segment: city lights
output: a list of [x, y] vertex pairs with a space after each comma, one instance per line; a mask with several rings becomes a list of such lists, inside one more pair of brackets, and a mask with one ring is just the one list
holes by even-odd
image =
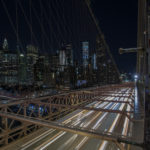
[[134, 79], [138, 79], [138, 75], [134, 75]]

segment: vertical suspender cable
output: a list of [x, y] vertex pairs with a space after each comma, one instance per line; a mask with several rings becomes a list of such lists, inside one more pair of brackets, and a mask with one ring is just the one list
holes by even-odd
[[32, 27], [32, 0], [29, 0], [29, 4], [30, 12], [30, 28], [31, 36], [30, 34], [31, 38], [31, 44], [33, 44], [32, 33], [33, 32]]

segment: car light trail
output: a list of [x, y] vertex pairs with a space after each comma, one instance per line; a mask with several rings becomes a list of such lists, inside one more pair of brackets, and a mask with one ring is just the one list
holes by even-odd
[[[56, 138], [54, 135], [55, 138], [52, 140], [53, 142], [51, 142], [51, 139], [50, 142], [45, 145], [45, 143], [43, 147], [42, 146], [43, 144], [38, 147], [37, 149], [43, 150], [44, 149], [51, 144], [58, 139], [57, 137], [59, 136], [59, 139], [61, 137], [65, 134], [67, 133], [65, 132], [64, 131], [62, 135], [61, 133], [63, 132], [61, 131], [57, 134]], [[83, 116], [81, 119], [84, 119], [82, 118], [89, 116], [92, 112], [93, 114], [93, 111], [89, 111], [91, 112], [84, 115]], [[81, 122], [79, 121], [75, 121], [77, 122], [72, 123], [72, 125], [76, 126], [77, 125]], [[99, 104], [101, 102], [97, 103]], [[96, 106], [99, 107], [101, 106]], [[79, 112], [78, 115], [80, 114]], [[102, 104], [100, 104], [100, 105], [101, 105]], [[76, 116], [77, 116], [77, 115], [76, 114]], [[70, 118], [69, 117], [69, 119], [70, 119]], [[49, 141], [49, 140], [48, 139], [48, 141]], [[39, 147], [40, 147], [40, 148], [39, 149]], [[42, 148], [41, 149], [41, 147], [42, 147]]]
[[[40, 149], [41, 150], [45, 149], [46, 147], [53, 143], [53, 142], [51, 142], [51, 141], [42, 147], [43, 144], [38, 147], [37, 150]], [[58, 136], [59, 136], [59, 138], [66, 134], [66, 132], [63, 132], [63, 134], [61, 134], [62, 131], [60, 131], [55, 139], [53, 139], [52, 141], [56, 141]], [[101, 102], [99, 102], [96, 104], [96, 108], [99, 108], [106, 105], [109, 103], [101, 104]], [[91, 113], [93, 113], [94, 111], [87, 112], [88, 113], [82, 116], [80, 119], [81, 120], [84, 118], [92, 114]], [[74, 126], [78, 125], [81, 122], [77, 120], [76, 122], [72, 123], [72, 125], [74, 125]], [[98, 117], [99, 114], [101, 114], [101, 112], [98, 114], [98, 115], [96, 115], [96, 117], [94, 117], [92, 120], [94, 120], [95, 118]], [[90, 122], [91, 123], [91, 121]], [[49, 144], [49, 143], [51, 143]], [[88, 124], [89, 125], [89, 124]], [[60, 134], [60, 135], [59, 134]], [[55, 139], [56, 139], [56, 140]], [[49, 141], [49, 140], [48, 141]], [[40, 148], [39, 148], [40, 147]], [[42, 147], [42, 148], [41, 147]]]
[[34, 139], [30, 140], [30, 141], [23, 145], [21, 146], [25, 148], [20, 149], [22, 150], [25, 150], [26, 149], [32, 145], [39, 141], [50, 134], [55, 131], [55, 129], [51, 129], [49, 130], [46, 132], [45, 132], [39, 136]]
[[[41, 145], [39, 149], [39, 147], [34, 150], [36, 150], [41, 149], [39, 150], [43, 150], [48, 146], [54, 142], [65, 134], [67, 132], [64, 132], [60, 131], [60, 132], [50, 139], [47, 144], [43, 143], [42, 145], [44, 145], [42, 148]], [[46, 142], [47, 142], [47, 141], [46, 140]]]
[[[100, 126], [100, 122], [105, 118], [108, 113], [106, 111], [103, 115], [103, 116], [100, 117], [100, 118], [92, 128], [92, 129], [96, 129]], [[77, 148], [76, 146], [75, 150], [79, 150], [88, 140], [89, 138], [88, 137], [84, 137], [80, 143], [79, 144], [78, 146], [77, 144]], [[113, 104], [113, 106], [111, 102], [109, 105], [104, 108], [108, 108], [111, 104], [112, 106], [111, 105], [110, 109], [114, 109], [117, 105], [118, 104]]]
[[[85, 144], [85, 143], [89, 144], [89, 142], [96, 142], [98, 141], [93, 140], [95, 141], [90, 140], [90, 138], [86, 136], [83, 137], [77, 134], [73, 134], [68, 132], [56, 130], [54, 129], [50, 129], [37, 137], [33, 139], [21, 146], [23, 150], [28, 149], [31, 147], [35, 147], [31, 149], [39, 150], [50, 149], [51, 149], [55, 148], [60, 150], [72, 148], [72, 149], [77, 150], [84, 149], [85, 147], [88, 148]], [[82, 129], [82, 127], [95, 130], [101, 129], [107, 132], [113, 132], [120, 119], [121, 113], [112, 115], [111, 112], [101, 112], [103, 111], [98, 112], [98, 113], [93, 110], [82, 110], [78, 109], [76, 113], [76, 111], [69, 115], [57, 121], [58, 123], [66, 125], [71, 127], [78, 128], [78, 127]], [[130, 90], [125, 89], [121, 91], [119, 92], [121, 93], [115, 93], [115, 92], [109, 96], [105, 96], [104, 100], [110, 100], [110, 102], [100, 101], [98, 100], [102, 97], [98, 96], [94, 99], [98, 99], [92, 103], [87, 105], [86, 107], [101, 108], [106, 109], [123, 111], [126, 105], [126, 111], [130, 111], [131, 110], [131, 106], [126, 103], [117, 103], [118, 100], [121, 101], [129, 102], [130, 99], [126, 98]], [[122, 123], [123, 123], [122, 127], [124, 128], [120, 131], [122, 135], [127, 135], [129, 123], [129, 120], [126, 116], [125, 118]], [[100, 150], [102, 150], [107, 149], [108, 141], [102, 141], [102, 139], [100, 144], [99, 142], [95, 145], [92, 146], [98, 146]], [[60, 146], [56, 143], [61, 142], [61, 140], [63, 139], [63, 142]], [[39, 142], [43, 140], [45, 140], [46, 141], [41, 143]], [[116, 100], [116, 102], [111, 102], [111, 100]], [[124, 97], [120, 97], [118, 96], [123, 96], [124, 94]], [[111, 116], [113, 116], [112, 120]], [[125, 94], [122, 93], [125, 92]], [[88, 143], [86, 142], [89, 141]]]
[[[118, 120], [120, 116], [120, 114], [117, 114], [117, 115], [114, 121], [113, 122], [113, 123], [110, 128], [108, 132], [112, 132], [113, 131]], [[100, 150], [104, 150], [106, 146], [108, 143], [107, 141], [103, 141], [99, 149]], [[123, 109], [125, 105], [126, 104], [121, 104], [121, 108], [120, 106], [119, 110], [123, 110]]]

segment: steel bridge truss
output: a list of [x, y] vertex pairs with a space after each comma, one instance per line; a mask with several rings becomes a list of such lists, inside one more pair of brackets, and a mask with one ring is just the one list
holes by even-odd
[[[43, 126], [50, 127], [48, 128], [53, 128], [70, 132], [104, 140], [110, 141], [116, 143], [120, 149], [123, 149], [123, 145], [118, 142], [118, 141], [126, 143], [131, 143], [136, 142], [130, 137], [126, 137], [121, 135], [117, 135], [113, 133], [105, 132], [98, 132], [94, 130], [83, 128], [76, 127], [72, 126], [68, 126], [62, 123], [57, 123], [56, 120], [77, 109], [89, 110], [120, 114], [123, 116], [128, 117], [129, 121], [134, 121], [132, 117], [133, 116], [134, 100], [134, 89], [132, 84], [125, 84], [123, 85], [113, 85], [93, 88], [85, 90], [77, 91], [56, 95], [31, 99], [16, 100], [12, 100], [12, 101], [6, 104], [1, 104], [0, 107], [0, 146], [6, 145], [13, 141], [14, 141], [38, 129]], [[87, 105], [96, 101], [101, 103], [105, 102], [124, 103], [126, 106], [123, 111], [118, 110], [106, 109], [92, 107]], [[132, 111], [127, 111], [126, 109], [128, 105], [130, 106]], [[106, 97], [113, 97], [113, 100], [107, 100]], [[120, 88], [121, 89], [126, 89], [121, 92]]]

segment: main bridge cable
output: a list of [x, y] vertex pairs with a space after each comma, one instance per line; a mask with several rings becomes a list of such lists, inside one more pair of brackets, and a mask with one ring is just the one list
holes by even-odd
[[[76, 29], [77, 30], [75, 34], [78, 36], [79, 41], [77, 41], [77, 43], [79, 47], [79, 49], [81, 45], [80, 41], [85, 41], [85, 40], [90, 42], [89, 45], [89, 56], [94, 48], [94, 44], [96, 47], [95, 43], [97, 42], [92, 43], [93, 40], [95, 39], [96, 42], [96, 32], [95, 25], [93, 25], [93, 23], [90, 13], [88, 13], [88, 9], [86, 5], [84, 0], [81, 1], [77, 0], [76, 0], [74, 5], [79, 8], [78, 11], [79, 12], [76, 12], [78, 21]], [[80, 49], [78, 52], [77, 50], [78, 53], [82, 53]], [[76, 23], [75, 21], [74, 25]], [[93, 32], [90, 31], [92, 30]], [[84, 18], [84, 22], [83, 20]], [[82, 54], [81, 55], [82, 57]]]
[[110, 51], [109, 47], [106, 42], [104, 38], [101, 30], [94, 15], [90, 5], [90, 2], [88, 0], [84, 0], [87, 5], [87, 6], [92, 17], [98, 31], [104, 44], [109, 55], [111, 59], [118, 74], [119, 77], [120, 75], [119, 71], [113, 57]]
[[[84, 10], [82, 13], [84, 17], [85, 15], [84, 20], [85, 23], [83, 24], [84, 26], [83, 25], [84, 34], [85, 32], [88, 37], [89, 42], [90, 40], [89, 47], [90, 51], [89, 52], [89, 57], [90, 57], [92, 53], [93, 55], [94, 50], [95, 52], [96, 43], [97, 29], [96, 31], [95, 25], [92, 18], [90, 13], [86, 5], [84, 0], [80, 1], [83, 3], [83, 9], [84, 7], [83, 11]], [[90, 34], [87, 34], [88, 33]]]
[[[6, 13], [10, 23], [12, 27], [17, 39], [21, 46], [22, 51], [24, 51], [23, 46], [19, 37], [17, 29], [16, 29], [11, 17], [6, 5], [4, 1], [5, 0], [1, 0], [1, 1]], [[17, 23], [18, 25], [18, 22]]]
[[[105, 41], [104, 38], [103, 38], [103, 34], [101, 33], [99, 33], [100, 38], [101, 37], [101, 41], [104, 43], [102, 45], [102, 46], [104, 50], [100, 53], [104, 53], [104, 58], [102, 62], [100, 63], [104, 63], [108, 65], [106, 66], [107, 67], [103, 67], [103, 71], [104, 69], [105, 68], [106, 80], [104, 81], [106, 81], [105, 84], [109, 83], [109, 76], [111, 75], [108, 74], [108, 70], [110, 67], [109, 63], [110, 64], [109, 62], [108, 64], [109, 56], [110, 58], [108, 51], [107, 52], [107, 47], [106, 47], [104, 42]], [[89, 12], [88, 10], [90, 17], [91, 15], [91, 20], [93, 20], [94, 13], [92, 17], [90, 10]], [[88, 2], [84, 0], [84, 1], [86, 4], [84, 5], [88, 5], [87, 4], [86, 2]], [[97, 26], [96, 26], [96, 30], [99, 32], [97, 28]], [[88, 6], [87, 9], [89, 10]], [[94, 23], [95, 25], [94, 26], [96, 25], [95, 22]], [[103, 42], [102, 40], [102, 39], [104, 40]], [[96, 18], [95, 20], [97, 21]]]
[[91, 52], [94, 52], [92, 50], [95, 50], [95, 46], [94, 46], [96, 43], [97, 29], [96, 31], [95, 25], [92, 19], [88, 9], [84, 1], [83, 1], [85, 9], [84, 13], [85, 13], [86, 18], [87, 16], [88, 23], [87, 21], [88, 25], [89, 26], [85, 26], [85, 31], [86, 33], [90, 32], [90, 35], [89, 40], [91, 41]]

